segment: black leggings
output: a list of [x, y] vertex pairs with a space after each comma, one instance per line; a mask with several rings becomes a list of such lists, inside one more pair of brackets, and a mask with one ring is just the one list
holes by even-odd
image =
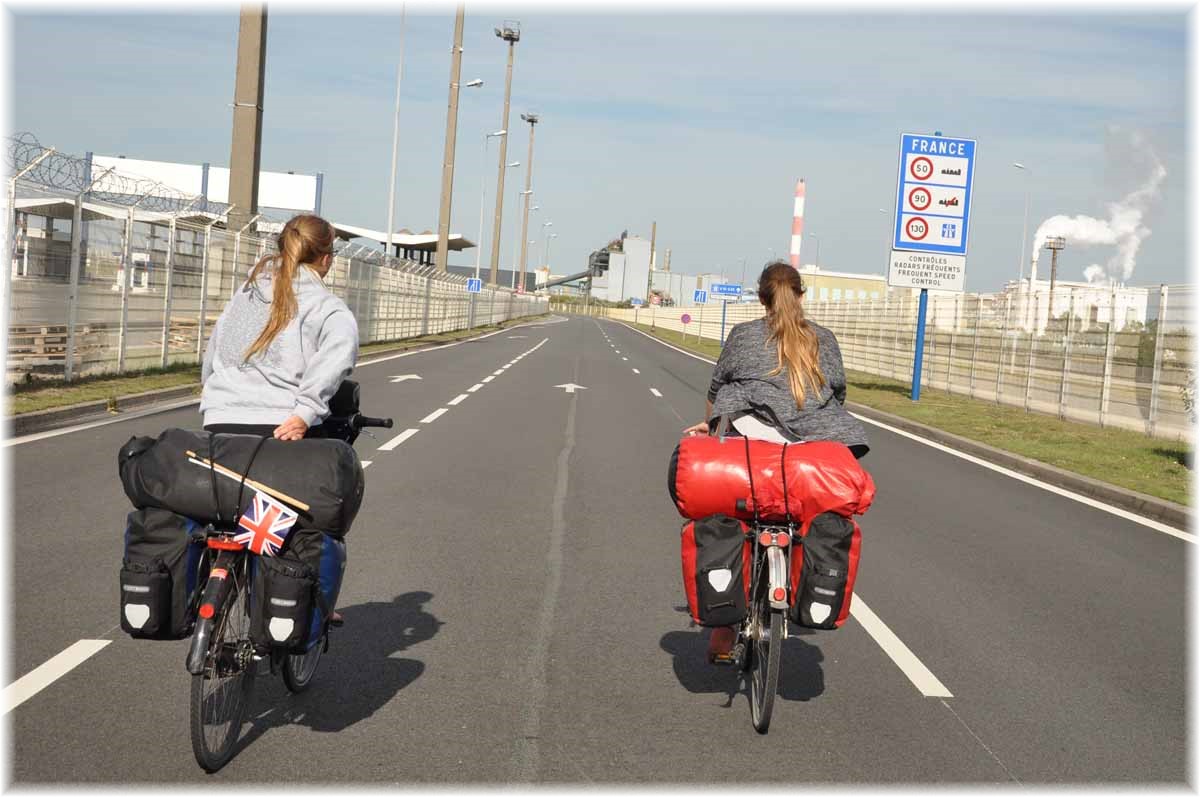
[[[214, 424], [204, 426], [205, 431], [215, 433], [242, 434], [266, 437], [272, 437], [277, 425], [263, 424]], [[325, 438], [326, 434], [322, 424], [308, 428], [304, 438]]]

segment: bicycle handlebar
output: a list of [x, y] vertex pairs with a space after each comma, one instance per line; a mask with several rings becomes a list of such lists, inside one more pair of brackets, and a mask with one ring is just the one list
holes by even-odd
[[394, 421], [390, 418], [376, 418], [360, 415], [356, 415], [354, 426], [360, 429], [366, 427], [392, 428]]

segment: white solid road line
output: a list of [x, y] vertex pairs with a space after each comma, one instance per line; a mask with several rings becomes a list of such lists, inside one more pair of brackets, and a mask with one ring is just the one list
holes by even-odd
[[446, 403], [451, 406], [456, 406], [469, 396], [468, 392], [460, 395]]
[[478, 383], [467, 389], [469, 394], [477, 391], [483, 387], [483, 383]]
[[925, 697], [954, 697], [951, 693], [940, 681], [855, 593], [852, 597], [851, 614]]
[[448, 411], [445, 407], [443, 407], [431, 413], [419, 422], [426, 424], [432, 423]]
[[636, 374], [640, 374], [640, 373], [639, 369], [635, 368], [633, 368], [632, 371]]
[[391, 451], [417, 433], [420, 429], [416, 428], [409, 428], [397, 435], [386, 443], [380, 446], [377, 450], [384, 451]]
[[957, 450], [889, 425], [854, 413], [849, 413], [861, 421], [874, 425], [1015, 479], [1087, 505], [1191, 543], [1196, 544], [1200, 539], [1196, 535], [1176, 529], [1165, 524], [1107, 504], [1086, 496], [1081, 495]]
[[[1200, 540], [1196, 535], [1175, 529], [1167, 525], [1042, 481], [981, 459], [944, 445], [851, 412], [855, 417], [864, 422], [869, 423], [943, 452], [976, 464], [1001, 474], [1073, 500], [1194, 544]], [[711, 364], [716, 364], [714, 360], [686, 351], [656, 338], [632, 327], [627, 328], [657, 343], [690, 357]]]
[[488, 383], [494, 380], [495, 379], [495, 375], [491, 375], [487, 377], [486, 377], [481, 381], [484, 383]]
[[52, 658], [6, 687], [0, 697], [0, 715], [6, 714], [66, 674], [111, 643], [111, 640], [84, 639], [78, 641]]
[[499, 330], [479, 336], [437, 346], [399, 353], [357, 363], [356, 367], [360, 367], [424, 353], [436, 351], [442, 351], [460, 345], [481, 340], [525, 326], [539, 326], [532, 324], [520, 324], [504, 329]]
[[650, 388], [650, 392], [655, 396], [658, 397], [662, 397], [662, 394], [658, 390], [654, 388]]
[[149, 408], [145, 410], [120, 414], [115, 417], [106, 418], [77, 425], [3, 440], [1, 444], [5, 447], [27, 443], [71, 433], [170, 411], [199, 403], [199, 398], [195, 398]]

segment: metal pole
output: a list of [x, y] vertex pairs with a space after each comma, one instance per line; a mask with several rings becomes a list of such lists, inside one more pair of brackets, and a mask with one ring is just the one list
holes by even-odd
[[230, 219], [232, 227], [240, 227], [247, 218], [257, 213], [261, 150], [261, 141], [267, 29], [267, 5], [243, 5], [240, 15], [230, 167], [229, 198], [240, 210], [237, 217]]
[[1150, 412], [1148, 426], [1148, 434], [1153, 435], [1156, 430], [1161, 388], [1162, 369], [1164, 349], [1164, 335], [1168, 297], [1168, 285], [1160, 285], [1160, 301], [1157, 324]]
[[205, 330], [208, 294], [211, 235], [212, 228], [216, 221], [215, 219], [205, 227], [204, 250], [202, 255], [201, 274], [200, 303], [198, 326], [197, 355], [199, 360], [203, 359], [204, 334]]
[[981, 310], [981, 298], [978, 294], [976, 297], [976, 310], [974, 326], [969, 377], [969, 396], [974, 399], [975, 378], [978, 347], [979, 329], [982, 315]]
[[720, 347], [723, 348], [725, 338], [725, 334], [727, 310], [727, 302], [723, 298], [721, 302], [722, 307], [720, 337]]
[[69, 383], [74, 377], [74, 363], [76, 351], [76, 330], [78, 306], [78, 298], [81, 263], [83, 221], [82, 216], [84, 192], [76, 196], [73, 210], [70, 270], [70, 280], [68, 294], [68, 315], [64, 378]]
[[442, 172], [441, 198], [435, 267], [439, 272], [447, 272], [449, 235], [450, 230], [455, 150], [462, 56], [462, 45], [464, 22], [464, 7], [461, 2], [457, 8], [454, 36], [445, 142], [445, 149]]
[[1065, 419], [1065, 403], [1067, 395], [1067, 388], [1069, 381], [1070, 356], [1071, 352], [1073, 311], [1073, 298], [1074, 292], [1072, 288], [1069, 292], [1069, 304], [1063, 339], [1063, 364], [1061, 373], [1058, 415], [1060, 419]]
[[537, 114], [522, 114], [522, 119], [530, 124], [529, 148], [527, 162], [525, 197], [522, 226], [520, 271], [519, 284], [523, 290], [525, 282], [525, 272], [527, 263], [528, 245], [527, 233], [532, 191], [531, 187], [533, 163], [534, 135], [535, 127], [540, 118]]
[[1115, 343], [1116, 325], [1116, 284], [1114, 281], [1111, 288], [1110, 309], [1110, 316], [1106, 338], [1102, 390], [1098, 421], [1101, 426], [1105, 426], [1109, 408]]
[[167, 249], [165, 273], [166, 277], [166, 283], [164, 291], [164, 303], [163, 330], [161, 350], [161, 367], [166, 368], [168, 364], [168, 359], [170, 332], [170, 315], [172, 307], [173, 293], [173, 256], [176, 243], [176, 232], [177, 220], [174, 215], [169, 222], [169, 241]]
[[421, 335], [423, 336], [428, 334], [432, 291], [432, 273], [425, 277], [426, 281], [424, 295], [424, 302]]
[[[507, 165], [507, 136], [503, 136], [500, 146], [496, 201], [493, 230], [493, 244], [490, 263], [490, 285], [495, 286], [498, 281], [498, 272], [502, 227], [503, 197]], [[497, 33], [509, 44], [503, 112], [500, 129], [509, 130], [509, 123], [512, 76], [516, 42], [519, 38], [519, 32], [514, 37], [511, 31], [507, 30]]]
[[[55, 153], [56, 149], [52, 147], [47, 149], [16, 174], [11, 177], [8, 182], [8, 218], [5, 225], [6, 241], [6, 249], [11, 252], [15, 235], [16, 211], [15, 205], [16, 199], [16, 182], [50, 156]], [[3, 280], [2, 295], [0, 299], [8, 309], [11, 317], [11, 289], [12, 269], [11, 262], [5, 264]], [[95, 182], [94, 180], [83, 193], [87, 192]], [[102, 176], [106, 175], [113, 170], [109, 168]]]
[[131, 263], [134, 216], [134, 209], [132, 206], [128, 212], [122, 258], [121, 304], [117, 372], [124, 373], [125, 358], [127, 349], [129, 292], [131, 284], [132, 261]]
[[1029, 330], [1030, 338], [1024, 400], [1024, 409], [1029, 412], [1031, 403], [1031, 388], [1035, 357], [1035, 349], [1037, 337], [1037, 316], [1038, 312], [1037, 303], [1037, 298], [1035, 293], [1034, 320], [1033, 328]]
[[[1012, 302], [1012, 293], [1006, 294], [1006, 304], [1004, 320], [1002, 324], [998, 356], [996, 363], [997, 368], [996, 391], [995, 400], [997, 404], [1001, 403], [1001, 399], [1003, 383], [1003, 349], [1007, 334]], [[1014, 358], [1015, 356], [1015, 341], [1014, 343]]]
[[915, 340], [913, 373], [910, 397], [912, 401], [919, 401], [921, 382], [924, 347], [924, 338], [928, 298], [928, 289], [921, 289], [919, 301], [917, 325]]
[[388, 209], [386, 233], [386, 246], [387, 254], [391, 257], [393, 241], [395, 192], [398, 152], [398, 143], [400, 116], [400, 104], [405, 38], [406, 2], [402, 2], [400, 28], [400, 49], [397, 70], [391, 165]]
[[1021, 248], [1019, 254], [1019, 274], [1018, 289], [1024, 278], [1024, 265], [1025, 249], [1027, 241], [1027, 237], [1028, 217], [1030, 205], [1031, 189], [1029, 185], [1029, 179], [1027, 176], [1026, 181], [1026, 195], [1021, 243]]

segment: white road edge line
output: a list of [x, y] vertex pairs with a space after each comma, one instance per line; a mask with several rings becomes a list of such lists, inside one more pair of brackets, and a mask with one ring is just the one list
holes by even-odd
[[940, 681], [867, 605], [856, 593], [852, 595], [851, 614], [925, 697], [936, 697], [949, 698], [954, 696]]
[[418, 428], [409, 428], [397, 435], [386, 443], [380, 446], [377, 450], [382, 451], [391, 451], [420, 431]]
[[468, 397], [470, 395], [467, 393], [463, 393], [446, 403], [451, 406], [456, 406]]
[[448, 411], [448, 408], [443, 407], [434, 411], [421, 420], [420, 423], [427, 424], [432, 423]]
[[1146, 527], [1194, 544], [1200, 541], [1200, 536], [1178, 530], [1165, 524], [1107, 504], [1092, 498], [1041, 481], [1035, 478], [987, 461], [878, 421], [853, 413], [849, 413], [858, 419], [976, 464], [1012, 478], [1101, 510]]
[[477, 383], [468, 389], [468, 393], [473, 393], [477, 391], [483, 387], [483, 383]]
[[112, 640], [83, 639], [76, 642], [41, 665], [4, 688], [0, 700], [0, 715], [5, 715], [63, 676], [110, 644]]
[[655, 388], [650, 388], [650, 392], [655, 396], [658, 397], [662, 397], [662, 394]]
[[[880, 427], [951, 455], [979, 465], [1001, 474], [1073, 500], [1194, 544], [1200, 540], [1196, 535], [1181, 531], [1159, 522], [1047, 483], [916, 435], [854, 413], [849, 413], [862, 421]], [[710, 364], [716, 364], [714, 360], [686, 351], [632, 327], [627, 328], [659, 344], [685, 355]]]
[[442, 351], [466, 343], [482, 340], [505, 332], [509, 332], [524, 326], [537, 326], [537, 324], [531, 322], [523, 324], [519, 324], [475, 337], [437, 346], [399, 353], [357, 363], [356, 367], [371, 365], [413, 355], [436, 351]]

